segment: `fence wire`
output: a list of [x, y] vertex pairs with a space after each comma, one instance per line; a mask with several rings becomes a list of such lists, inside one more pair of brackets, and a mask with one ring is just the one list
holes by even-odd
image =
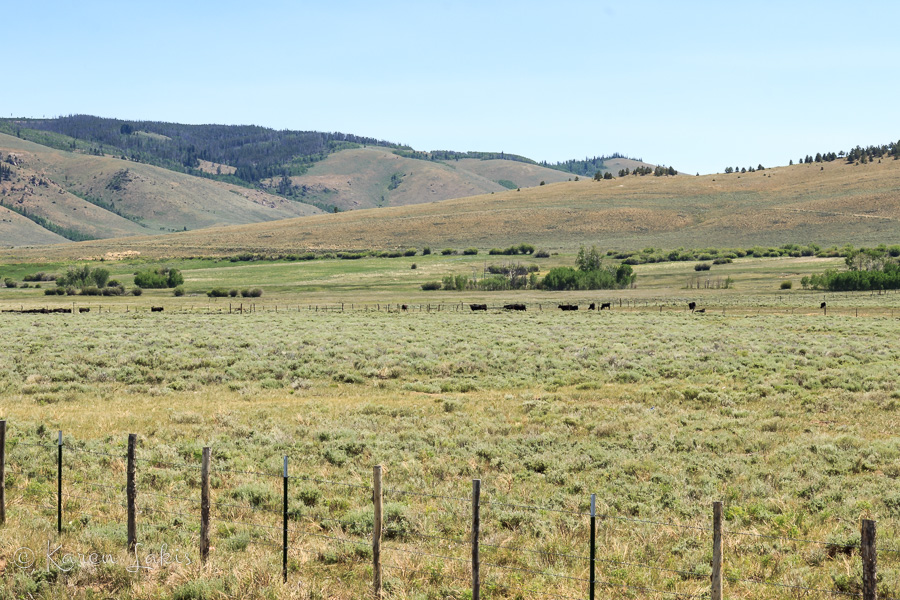
[[[125, 485], [78, 480], [68, 482], [68, 486], [83, 486], [98, 490], [99, 499], [65, 491], [61, 499], [77, 503], [78, 508], [65, 511], [69, 515], [84, 519], [121, 522], [121, 509], [129, 505], [114, 501], [115, 495], [125, 493]], [[288, 550], [300, 550], [300, 539], [318, 539], [337, 544], [367, 547], [372, 544], [371, 535], [358, 539], [306, 530], [297, 523], [303, 518], [294, 513], [290, 517]], [[485, 550], [539, 558], [590, 562], [592, 557], [573, 551], [551, 551], [534, 549], [508, 543], [495, 544], [478, 541], [478, 547]], [[724, 575], [723, 580], [732, 585], [761, 586], [806, 594], [819, 594], [848, 597], [860, 597], [859, 593], [765, 580]], [[526, 559], [517, 559], [516, 564], [482, 561], [479, 565], [487, 569], [497, 569], [581, 585], [590, 583], [590, 579], [531, 567]], [[441, 513], [470, 516], [462, 507], [456, 508], [456, 503], [472, 503], [471, 497], [412, 491], [398, 488], [382, 488], [383, 495], [426, 499], [442, 501]], [[847, 544], [783, 535], [724, 529], [723, 536], [745, 537], [799, 544], [812, 544], [847, 550], [860, 550], [861, 544]], [[595, 563], [676, 575], [688, 579], [708, 579], [708, 573], [596, 556]], [[555, 513], [579, 518], [589, 517], [591, 513], [523, 503], [481, 500], [480, 507]], [[601, 521], [612, 521], [711, 533], [715, 530], [711, 527], [621, 516], [606, 513], [595, 516]], [[471, 566], [471, 560], [392, 544], [381, 546], [385, 555], [395, 553]], [[640, 593], [669, 595], [678, 598], [691, 598], [701, 595], [597, 579], [596, 586]], [[282, 517], [283, 510], [256, 505], [211, 501], [209, 506], [221, 514], [230, 509]], [[373, 486], [299, 474], [287, 478], [323, 486], [335, 486], [373, 493]], [[181, 518], [192, 525], [201, 518], [198, 514], [143, 504], [135, 507], [138, 514], [158, 514]], [[69, 442], [62, 445], [64, 452], [98, 458], [98, 464], [109, 460], [126, 461], [128, 456], [79, 447]], [[195, 506], [201, 503], [199, 498], [151, 491], [143, 488], [136, 489], [139, 499], [153, 498]], [[408, 531], [409, 536], [438, 545], [472, 546], [471, 540], [442, 536], [424, 532]], [[143, 457], [134, 460], [150, 468], [196, 471], [202, 468], [196, 464], [172, 462]], [[215, 522], [267, 531], [283, 532], [285, 524], [271, 525], [247, 520], [215, 518]], [[385, 563], [383, 567], [409, 574], [463, 580], [461, 576]], [[261, 471], [210, 468], [209, 473], [282, 479], [284, 474]], [[57, 507], [42, 504], [39, 500], [56, 497], [55, 491], [35, 501], [20, 498], [10, 503], [11, 507], [28, 507], [44, 511], [56, 511]], [[11, 439], [10, 450], [19, 446], [47, 450], [59, 449], [59, 444]], [[317, 518], [312, 515], [304, 525], [317, 525], [324, 528], [332, 524], [343, 531], [346, 522], [339, 518]], [[519, 591], [567, 600], [575, 597], [540, 589], [521, 587]], [[254, 535], [245, 542], [284, 550], [284, 545]], [[80, 510], [82, 505], [117, 509], [112, 515]], [[897, 548], [880, 548], [877, 554], [900, 554]], [[484, 583], [512, 590], [507, 584], [492, 582], [486, 579]], [[154, 524], [142, 519], [138, 524], [145, 528]], [[68, 464], [66, 470], [79, 468]]]

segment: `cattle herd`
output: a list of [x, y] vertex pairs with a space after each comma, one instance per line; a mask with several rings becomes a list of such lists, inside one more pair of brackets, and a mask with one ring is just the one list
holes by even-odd
[[[503, 310], [526, 311], [528, 307], [523, 303], [503, 304]], [[489, 305], [473, 303], [468, 305], [471, 311], [487, 311]], [[575, 311], [579, 310], [579, 305], [575, 304], [561, 304], [557, 307], [563, 311]], [[688, 307], [691, 312], [701, 313], [705, 313], [707, 309], [697, 309], [696, 302], [688, 302]], [[599, 310], [611, 310], [611, 302], [600, 303]], [[597, 303], [590, 303], [587, 310], [597, 310]], [[407, 310], [407, 305], [401, 305], [402, 310]], [[823, 302], [822, 308], [825, 307]]]

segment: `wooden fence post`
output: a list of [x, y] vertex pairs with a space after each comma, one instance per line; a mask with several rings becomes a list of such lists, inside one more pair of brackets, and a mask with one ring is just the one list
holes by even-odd
[[381, 548], [383, 524], [383, 500], [382, 477], [382, 465], [376, 465], [373, 470], [373, 496], [374, 512], [373, 545], [373, 568], [374, 578], [373, 582], [374, 596], [378, 600], [382, 597], [382, 577]]
[[480, 488], [481, 480], [477, 479], [473, 479], [472, 486], [472, 539], [471, 558], [472, 580], [472, 600], [480, 600], [480, 566], [479, 547], [480, 525]]
[[595, 572], [596, 558], [596, 494], [591, 494], [590, 501], [590, 562], [589, 593], [589, 600], [595, 600], [595, 592], [596, 570]]
[[210, 447], [204, 447], [202, 451], [201, 476], [201, 504], [200, 541], [200, 552], [201, 566], [207, 562], [209, 551], [209, 529], [210, 507], [209, 479], [210, 457]]
[[6, 430], [6, 421], [2, 420], [0, 423], [0, 525], [5, 524], [6, 520], [5, 493], [5, 452]]
[[57, 464], [58, 469], [57, 484], [57, 530], [60, 534], [62, 530], [62, 476], [63, 454], [63, 444], [62, 431], [60, 430], [58, 434], [58, 457]]
[[135, 469], [135, 456], [136, 434], [129, 434], [127, 450], [127, 483], [126, 487], [127, 499], [127, 530], [128, 546], [130, 551], [134, 550], [136, 546], [136, 521], [135, 514], [136, 510], [135, 506], [136, 496]]
[[876, 539], [876, 521], [864, 519], [861, 524], [861, 549], [862, 568], [863, 600], [876, 600], [877, 592], [876, 588], [877, 562]]
[[711, 582], [711, 600], [722, 600], [723, 596], [723, 587], [722, 568], [723, 564], [722, 541], [722, 531], [723, 503], [720, 501], [713, 503], [713, 552]]
[[284, 456], [283, 481], [283, 535], [282, 558], [282, 565], [283, 583], [287, 583], [287, 568], [288, 546], [288, 456]]

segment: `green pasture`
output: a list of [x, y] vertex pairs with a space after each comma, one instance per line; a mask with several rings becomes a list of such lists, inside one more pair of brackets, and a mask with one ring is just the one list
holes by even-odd
[[[685, 299], [701, 300], [713, 306], [772, 306], [803, 307], [812, 305], [824, 294], [800, 289], [802, 276], [845, 267], [841, 258], [739, 258], [730, 264], [714, 265], [710, 271], [694, 271], [695, 261], [656, 263], [635, 266], [636, 282], [632, 289], [565, 292], [550, 292], [530, 289], [501, 292], [467, 291], [422, 291], [421, 284], [452, 275], [465, 275], [481, 279], [489, 265], [519, 264], [539, 266], [541, 275], [556, 266], [572, 266], [575, 255], [559, 254], [541, 260], [530, 256], [442, 255], [437, 251], [431, 255], [396, 258], [320, 259], [305, 261], [232, 261], [225, 259], [193, 259], [117, 261], [40, 264], [18, 263], [0, 265], [0, 281], [8, 277], [21, 283], [24, 276], [38, 272], [63, 274], [69, 266], [86, 264], [111, 270], [111, 278], [120, 281], [129, 291], [133, 286], [133, 274], [140, 269], [166, 267], [181, 269], [185, 278], [185, 297], [173, 298], [171, 290], [145, 290], [139, 299], [129, 295], [117, 297], [45, 296], [43, 290], [55, 284], [41, 281], [41, 288], [0, 288], [0, 309], [26, 304], [30, 306], [103, 305], [110, 307], [166, 302], [167, 307], [187, 309], [216, 301], [206, 299], [206, 292], [214, 288], [234, 289], [261, 288], [264, 296], [254, 301], [260, 306], [334, 304], [451, 304], [475, 301], [501, 304], [514, 301], [551, 304], [561, 300], [610, 301], [648, 305], [679, 303]], [[896, 306], [896, 294], [872, 297], [870, 293], [842, 294], [844, 306]], [[779, 289], [784, 280], [793, 283], [790, 290]], [[617, 264], [611, 258], [604, 264]]]

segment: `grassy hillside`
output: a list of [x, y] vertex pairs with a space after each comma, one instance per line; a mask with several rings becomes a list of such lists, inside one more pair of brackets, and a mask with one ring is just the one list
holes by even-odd
[[[511, 187], [537, 186], [541, 181], [552, 182], [566, 181], [571, 175], [534, 164], [504, 160], [484, 160], [468, 159], [441, 161], [422, 160], [403, 157], [383, 148], [361, 148], [341, 151], [314, 165], [306, 174], [289, 178], [296, 193], [304, 201], [327, 207], [336, 207], [343, 210], [417, 204], [503, 191]], [[274, 188], [281, 182], [277, 178], [263, 182]]]
[[23, 216], [0, 205], [0, 245], [7, 247], [12, 247], [32, 244], [37, 245], [66, 243], [66, 238], [51, 232]]
[[[95, 238], [117, 237], [282, 219], [313, 214], [321, 211], [312, 206], [259, 191], [116, 158], [76, 153], [53, 149], [0, 133], [0, 154], [7, 159], [12, 157], [12, 178], [0, 184], [0, 202], [21, 212], [25, 211], [63, 229], [62, 235], [71, 239], [76, 235]], [[21, 224], [16, 233], [0, 239], [5, 244], [44, 244], [59, 241], [36, 233], [27, 234], [34, 229]]]
[[488, 248], [526, 242], [553, 250], [573, 250], [583, 243], [623, 249], [771, 245], [812, 242], [825, 245], [896, 243], [900, 235], [900, 161], [887, 160], [882, 163], [851, 165], [842, 162], [784, 167], [744, 174], [664, 177], [630, 177], [601, 181], [565, 182], [428, 204], [315, 216], [308, 218], [176, 234], [167, 237], [85, 242], [66, 248], [47, 249], [40, 254], [49, 256], [100, 255], [109, 251], [134, 250], [145, 256], [226, 255], [242, 251], [280, 251], [387, 248], [412, 246]]

